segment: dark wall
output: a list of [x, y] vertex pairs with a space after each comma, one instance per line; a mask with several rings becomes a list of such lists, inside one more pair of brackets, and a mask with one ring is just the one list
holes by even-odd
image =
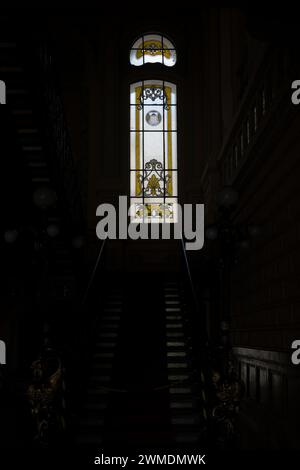
[[[209, 132], [215, 143], [215, 164], [210, 153], [203, 175], [205, 198], [208, 203], [209, 221], [215, 222], [220, 216], [215, 197], [223, 186], [231, 185], [240, 193], [238, 203], [227, 215], [227, 223], [234, 239], [239, 231], [246, 231], [249, 224], [257, 224], [260, 228], [260, 235], [252, 240], [246, 233], [247, 243], [242, 246], [228, 244], [226, 258], [229, 265], [223, 275], [223, 283], [231, 294], [220, 297], [221, 311], [228, 302], [232, 344], [239, 364], [239, 373], [246, 386], [246, 399], [243, 403], [241, 416], [242, 428], [249, 430], [244, 446], [283, 448], [297, 446], [297, 415], [299, 411], [296, 396], [299, 389], [299, 371], [291, 362], [291, 343], [300, 336], [298, 303], [299, 287], [298, 259], [299, 255], [299, 232], [298, 221], [299, 203], [298, 190], [299, 170], [298, 155], [300, 146], [299, 131], [299, 112], [291, 103], [291, 84], [299, 75], [299, 63], [293, 41], [287, 33], [287, 17], [276, 18], [276, 28], [273, 18], [264, 17], [264, 23], [257, 21], [257, 14], [244, 14], [226, 9], [219, 12], [216, 29], [223, 38], [222, 45], [217, 46], [213, 55], [220, 68], [220, 100], [215, 103], [215, 115], [222, 116], [221, 130], [212, 126]], [[224, 256], [217, 248], [215, 262], [219, 263]]]

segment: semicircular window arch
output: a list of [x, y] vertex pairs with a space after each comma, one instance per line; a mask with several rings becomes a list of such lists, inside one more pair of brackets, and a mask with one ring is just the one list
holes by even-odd
[[173, 44], [169, 39], [162, 35], [158, 34], [145, 34], [137, 39], [134, 43], [131, 49], [130, 54], [130, 64], [136, 66], [141, 66], [147, 63], [160, 63], [168, 67], [171, 67], [175, 65], [177, 60], [177, 55], [176, 50]]

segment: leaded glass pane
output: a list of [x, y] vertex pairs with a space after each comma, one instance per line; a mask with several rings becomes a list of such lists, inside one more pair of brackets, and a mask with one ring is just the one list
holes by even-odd
[[160, 63], [165, 65], [169, 67], [174, 66], [176, 62], [176, 51], [172, 43], [166, 38], [160, 35], [154, 34], [149, 34], [141, 37], [134, 43], [130, 53], [130, 63], [135, 66], [140, 66], [146, 63]]
[[[132, 84], [130, 88], [130, 160], [131, 164], [130, 187], [130, 194], [132, 201], [141, 198], [134, 206], [136, 213], [131, 214], [133, 220], [141, 217], [141, 210], [143, 214], [143, 221], [164, 222], [166, 210], [168, 214], [168, 221], [174, 221], [172, 207], [178, 195], [177, 184], [177, 148], [176, 95], [176, 85], [159, 80], [149, 80]], [[173, 198], [169, 207], [165, 206], [167, 198]], [[144, 204], [143, 211], [140, 204]]]

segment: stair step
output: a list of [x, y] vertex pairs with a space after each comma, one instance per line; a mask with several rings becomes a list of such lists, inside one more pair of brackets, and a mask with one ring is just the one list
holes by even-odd
[[90, 377], [90, 382], [93, 383], [107, 383], [111, 382], [112, 379], [111, 376], [105, 376], [93, 375], [91, 376]]
[[103, 332], [109, 332], [111, 330], [118, 330], [120, 328], [120, 324], [118, 323], [106, 323], [98, 325], [98, 329], [97, 327], [99, 333]]
[[76, 440], [77, 443], [82, 445], [86, 445], [97, 446], [103, 443], [103, 438], [98, 436], [83, 434], [85, 435], [79, 435]]
[[171, 381], [176, 381], [174, 382], [179, 381], [187, 380], [191, 377], [187, 374], [180, 374], [180, 373], [175, 375], [173, 374], [168, 375], [168, 380]]
[[166, 336], [169, 338], [181, 338], [185, 336], [183, 332], [173, 332], [167, 331]]
[[182, 309], [177, 307], [166, 307], [165, 310], [167, 312], [182, 312]]
[[171, 329], [182, 329], [184, 325], [182, 324], [184, 323], [167, 323], [166, 326], [166, 328]]
[[192, 410], [196, 410], [196, 403], [191, 401], [192, 402], [183, 402], [177, 401], [175, 402], [171, 402], [170, 405], [170, 409], [179, 410], [187, 410], [185, 409]]
[[[46, 177], [48, 181], [49, 179], [47, 175], [48, 175], [47, 167], [41, 167], [37, 168], [31, 167], [28, 166], [30, 172], [30, 176], [32, 181], [40, 181], [42, 178], [44, 182]], [[71, 262], [70, 265], [71, 267]]]
[[46, 162], [44, 161], [28, 161], [27, 164], [28, 167], [33, 168], [46, 168], [47, 166]]
[[171, 417], [171, 421], [173, 425], [188, 425], [199, 424], [200, 422], [200, 418], [197, 416], [192, 415], [188, 415], [186, 416], [175, 416]]
[[171, 387], [169, 390], [170, 394], [182, 395], [186, 394], [190, 394], [192, 393], [192, 389], [191, 387], [187, 387], [181, 386], [183, 387], [178, 386], [176, 387]]
[[122, 312], [122, 308], [120, 307], [105, 307], [104, 310], [105, 313], [116, 313], [120, 312], [120, 313]]
[[167, 357], [170, 358], [178, 358], [182, 357], [183, 358], [187, 357], [187, 353], [185, 351], [182, 351], [178, 352], [167, 352]]
[[96, 346], [96, 350], [101, 349], [101, 350], [106, 349], [111, 349], [115, 348], [117, 343], [115, 342], [106, 341], [104, 342], [97, 342], [95, 346]]
[[113, 352], [109, 352], [103, 351], [105, 352], [94, 353], [92, 357], [94, 358], [92, 359], [100, 359], [113, 358], [115, 357], [115, 353]]
[[87, 392], [88, 396], [97, 397], [107, 395], [110, 393], [107, 390], [99, 388], [96, 388], [92, 387], [94, 388], [89, 388]]
[[13, 115], [32, 115], [33, 113], [32, 109], [13, 109], [12, 112]]
[[43, 150], [41, 145], [23, 145], [22, 147], [23, 151], [28, 152], [42, 152], [42, 150]]
[[30, 135], [30, 136], [38, 134], [38, 130], [33, 128], [19, 128], [17, 131], [18, 134], [23, 135]]
[[108, 370], [106, 369], [112, 369], [112, 364], [110, 363], [104, 363], [98, 362], [100, 363], [95, 363], [91, 364], [91, 369], [95, 370], [96, 369], [100, 369], [100, 370], [104, 369]]
[[186, 346], [186, 343], [182, 341], [168, 341], [167, 344], [167, 348], [182, 348]]
[[105, 422], [104, 418], [101, 418], [97, 416], [90, 416], [90, 417], [82, 419], [80, 421], [81, 426], [86, 427], [99, 427], [104, 426]]
[[179, 434], [175, 436], [175, 441], [178, 443], [187, 444], [191, 443], [190, 444], [199, 442], [201, 438], [201, 434], [199, 433], [193, 433], [187, 434], [189, 433], [185, 433], [183, 434]]
[[39, 131], [37, 129], [29, 128], [23, 128], [25, 129], [20, 128], [22, 129], [17, 129], [17, 133], [21, 135], [22, 136], [30, 136], [37, 135]]
[[104, 402], [100, 403], [86, 403], [84, 406], [84, 410], [91, 411], [97, 411], [106, 410], [108, 406], [108, 404], [107, 402]]
[[50, 182], [50, 178], [48, 177], [33, 177], [31, 178], [32, 182], [37, 183], [48, 183]]
[[18, 88], [14, 89], [10, 88], [7, 88], [7, 95], [9, 96], [11, 95], [24, 96], [26, 95], [27, 96], [29, 95], [29, 91], [26, 89]]
[[[171, 372], [170, 369], [173, 369], [174, 371], [178, 369], [186, 369], [190, 368], [191, 370], [191, 365], [189, 361], [188, 362], [186, 358], [171, 358], [173, 359], [168, 359], [167, 366], [167, 367], [170, 373]], [[181, 372], [180, 370], [179, 372]]]
[[118, 321], [122, 318], [121, 317], [120, 315], [108, 315], [101, 318], [102, 323], [103, 322], [112, 321]]
[[170, 320], [173, 321], [177, 320], [181, 321], [183, 319], [182, 315], [167, 315], [166, 318], [166, 320]]
[[24, 71], [24, 69], [22, 67], [18, 66], [0, 66], [0, 73], [20, 73]]
[[99, 333], [98, 336], [102, 338], [115, 338], [119, 335], [117, 333], [105, 332], [101, 332], [103, 333]]
[[1, 41], [0, 44], [0, 48], [16, 48], [17, 46], [18, 45], [14, 42], [8, 41]]
[[165, 300], [165, 305], [179, 305], [180, 303], [180, 301], [174, 300], [170, 301], [172, 300]]
[[168, 369], [185, 369], [189, 367], [189, 364], [188, 364], [184, 362], [178, 363], [179, 362], [175, 363], [168, 363], [167, 366]]

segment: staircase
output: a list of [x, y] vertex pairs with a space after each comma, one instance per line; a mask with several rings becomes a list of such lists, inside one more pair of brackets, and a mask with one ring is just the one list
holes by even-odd
[[112, 374], [117, 350], [117, 346], [119, 335], [121, 318], [123, 310], [122, 290], [118, 289], [110, 291], [101, 316], [96, 318], [96, 331], [93, 351], [90, 360], [89, 377], [86, 390], [86, 395], [84, 404], [79, 422], [79, 430], [77, 440], [80, 445], [96, 445], [103, 442], [104, 434], [104, 427], [106, 420], [108, 407], [111, 397], [111, 392], [113, 376]]
[[166, 319], [167, 360], [170, 401], [171, 418], [171, 422], [174, 429], [174, 439], [176, 443], [185, 444], [190, 444], [199, 442], [202, 437], [203, 426], [205, 419], [204, 410], [202, 401], [203, 397], [198, 393], [198, 382], [197, 373], [194, 369], [188, 315], [183, 291], [180, 282], [171, 282], [164, 285], [164, 299]]
[[186, 446], [203, 443], [205, 438], [206, 418], [204, 413], [203, 390], [199, 389], [199, 377], [193, 366], [193, 356], [190, 344], [188, 317], [182, 285], [176, 280], [154, 279], [144, 274], [131, 279], [132, 285], [120, 282], [118, 286], [108, 292], [105, 304], [97, 316], [97, 326], [90, 360], [88, 377], [84, 402], [79, 414], [76, 439], [79, 446], [120, 445], [154, 448], [172, 446]]

